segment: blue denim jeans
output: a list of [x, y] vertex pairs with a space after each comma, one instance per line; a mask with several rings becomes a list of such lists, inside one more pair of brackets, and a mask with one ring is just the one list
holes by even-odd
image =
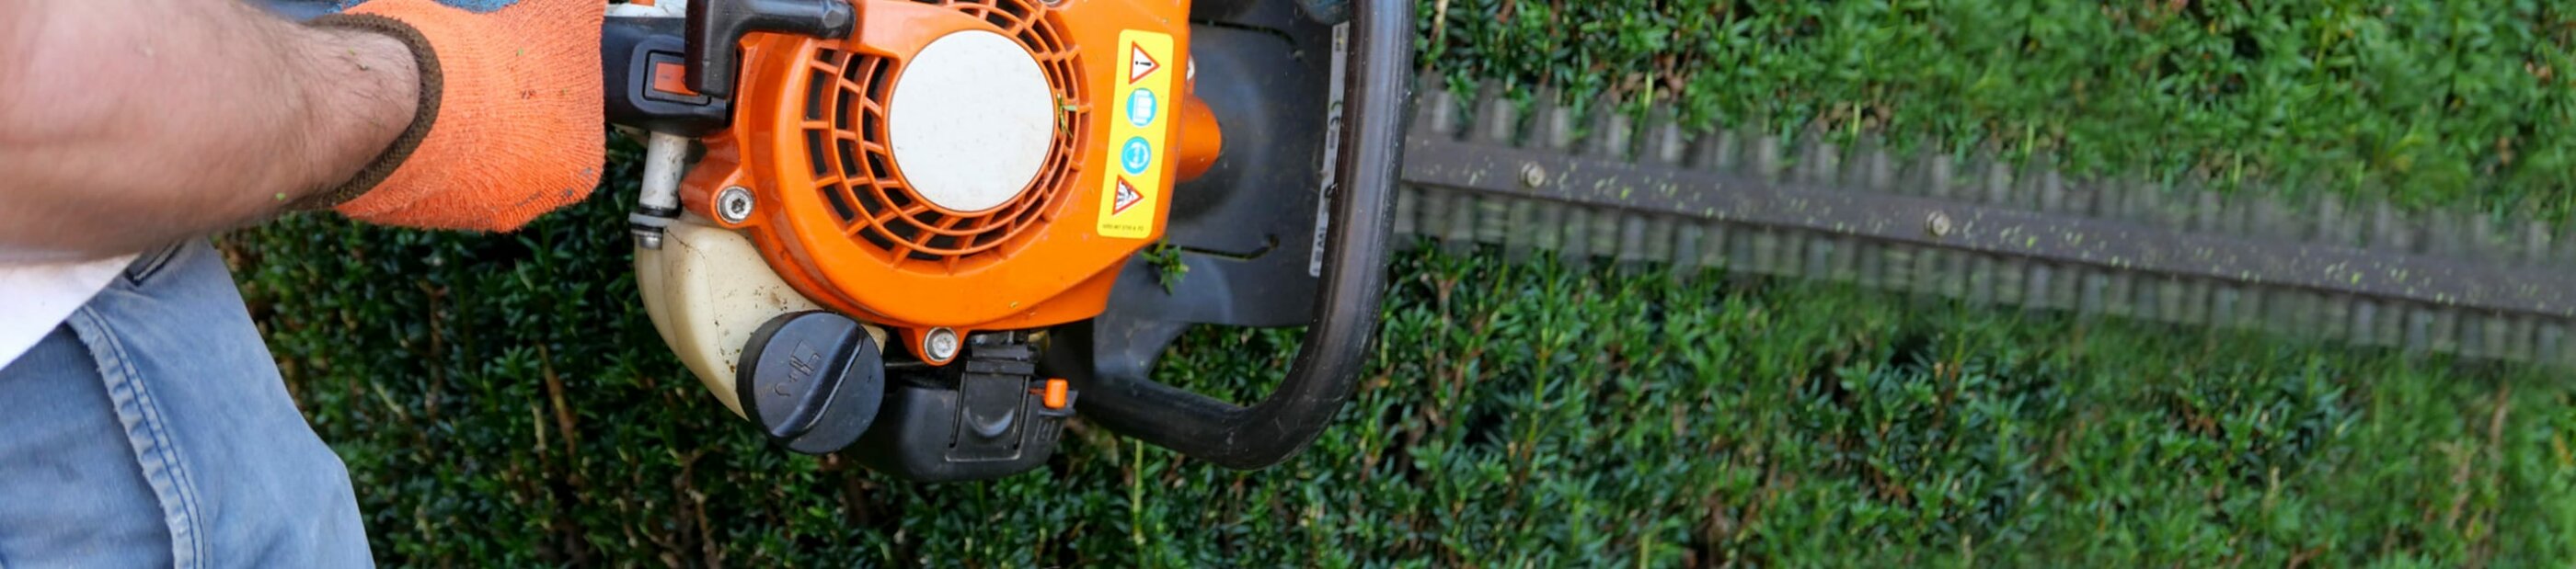
[[204, 240], [197, 240], [145, 254], [24, 356], [0, 369], [0, 567], [362, 567], [372, 563], [344, 464], [315, 435], [290, 399], [220, 257]]

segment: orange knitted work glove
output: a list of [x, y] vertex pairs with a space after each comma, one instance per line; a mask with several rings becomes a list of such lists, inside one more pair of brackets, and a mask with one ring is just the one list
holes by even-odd
[[524, 0], [481, 14], [427, 0], [378, 0], [312, 21], [316, 25], [367, 30], [389, 35], [410, 45], [418, 60], [422, 99], [412, 125], [357, 178], [304, 204], [310, 207], [331, 207], [355, 220], [411, 227], [504, 231], [514, 229], [542, 214], [585, 198], [597, 182], [604, 155], [600, 37], [605, 3], [598, 0]]

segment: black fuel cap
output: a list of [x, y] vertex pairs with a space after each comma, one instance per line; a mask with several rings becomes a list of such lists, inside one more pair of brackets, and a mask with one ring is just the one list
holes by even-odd
[[885, 373], [879, 345], [856, 320], [823, 310], [784, 314], [770, 320], [753, 333], [737, 365], [736, 394], [745, 414], [757, 423], [768, 437], [795, 451], [810, 454], [831, 453], [849, 445], [864, 433], [877, 415], [885, 392]]

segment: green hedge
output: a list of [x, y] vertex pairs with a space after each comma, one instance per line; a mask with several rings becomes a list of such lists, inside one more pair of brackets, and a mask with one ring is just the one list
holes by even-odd
[[[674, 362], [640, 314], [622, 221], [637, 172], [622, 148], [601, 197], [510, 235], [485, 236], [366, 228], [322, 216], [295, 216], [225, 241], [294, 396], [351, 467], [378, 556], [395, 564], [849, 565], [856, 562], [957, 565], [1690, 565], [1694, 564], [2563, 565], [2576, 558], [2576, 392], [2547, 372], [2469, 367], [2236, 335], [2073, 319], [1710, 274], [1699, 278], [1418, 251], [1402, 255], [1373, 366], [1356, 401], [1312, 451], [1274, 470], [1227, 472], [1078, 424], [1046, 470], [996, 482], [919, 486], [767, 447]], [[2561, 202], [2569, 186], [2567, 83], [2521, 70], [2524, 59], [2571, 73], [2566, 9], [2537, 3], [2151, 3], [2180, 10], [1991, 2], [1572, 2], [1425, 0], [1426, 59], [1445, 71], [1583, 91], [1658, 89], [1698, 120], [1882, 130], [1920, 144], [2039, 151], [2146, 172], [2263, 176], [2315, 168], [2424, 201]], [[1208, 330], [1190, 334], [1157, 372], [1163, 380], [1241, 396], [1272, 382], [1295, 338], [1287, 333]], [[2489, 142], [2512, 132], [2510, 161]]]
[[2576, 52], [2576, 4], [2522, 0], [2358, 0], [2075, 2], [1960, 0], [1781, 1], [1777, 0], [1421, 0], [1422, 60], [1464, 86], [1470, 78], [1500, 78], [1520, 91], [1551, 90], [1582, 102], [1601, 95], [1676, 109], [1691, 122], [1878, 133], [1903, 141], [2021, 156], [2049, 152], [2078, 169], [2226, 183], [2262, 180], [2397, 198], [2411, 205], [2456, 205], [2495, 210], [2541, 209], [2562, 217], [2576, 207]]

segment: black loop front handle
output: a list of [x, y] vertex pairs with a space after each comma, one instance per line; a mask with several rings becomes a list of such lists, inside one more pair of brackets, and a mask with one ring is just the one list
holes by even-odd
[[1403, 148], [1413, 25], [1411, 0], [1356, 0], [1349, 35], [1350, 63], [1335, 171], [1341, 192], [1334, 203], [1314, 314], [1289, 374], [1269, 397], [1246, 408], [1128, 374], [1104, 374], [1093, 379], [1076, 402], [1081, 413], [1119, 433], [1230, 468], [1255, 469], [1273, 465], [1304, 450], [1346, 403], [1364, 366], [1367, 345], [1378, 324], [1392, 232], [1390, 212]]

